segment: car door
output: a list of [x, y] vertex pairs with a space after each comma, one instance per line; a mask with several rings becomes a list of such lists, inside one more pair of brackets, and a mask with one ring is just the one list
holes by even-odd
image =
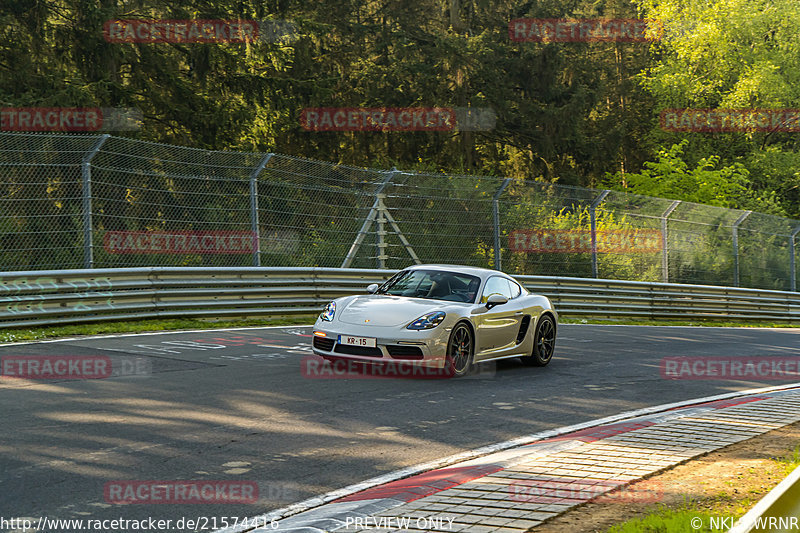
[[[490, 358], [511, 354], [516, 346], [516, 340], [522, 316], [522, 311], [519, 307], [519, 300], [513, 298], [520, 293], [515, 294], [507, 278], [500, 276], [492, 276], [486, 281], [479, 305], [472, 312], [473, 321], [476, 325], [477, 335], [475, 361]], [[487, 310], [485, 303], [491, 294], [500, 294], [509, 300], [506, 304], [498, 305]]]

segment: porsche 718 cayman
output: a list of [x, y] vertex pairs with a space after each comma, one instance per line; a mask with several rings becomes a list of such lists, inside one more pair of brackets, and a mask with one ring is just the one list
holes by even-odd
[[368, 294], [342, 297], [329, 303], [314, 324], [312, 345], [314, 353], [330, 360], [343, 358], [370, 363], [404, 363], [444, 369], [451, 375], [457, 377], [468, 374], [475, 363], [508, 358], [519, 357], [526, 365], [543, 366], [549, 363], [554, 353], [558, 315], [547, 297], [531, 293], [515, 280], [502, 272], [480, 268], [445, 265], [416, 265], [400, 271], [382, 285], [374, 284], [367, 287]]

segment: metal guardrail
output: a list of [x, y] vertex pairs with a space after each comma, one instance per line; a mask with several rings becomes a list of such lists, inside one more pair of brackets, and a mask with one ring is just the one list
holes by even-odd
[[800, 294], [792, 292], [700, 285], [694, 285], [578, 278], [527, 276], [515, 276], [531, 291], [544, 294], [550, 298], [560, 314], [571, 316], [600, 317], [625, 317], [649, 319], [726, 319], [775, 321], [800, 324]]
[[[0, 327], [17, 327], [132, 319], [190, 317], [247, 317], [317, 313], [330, 299], [363, 291], [367, 284], [388, 278], [394, 270], [323, 268], [255, 267], [194, 268], [190, 267], [144, 267], [138, 268], [9, 272], [0, 274]], [[541, 276], [516, 276], [528, 289], [550, 297], [560, 315], [572, 317], [624, 317], [666, 319], [716, 319], [761, 320], [800, 323], [800, 293], [725, 287]]]
[[754, 507], [738, 520], [728, 533], [746, 533], [758, 531], [781, 532], [796, 531], [798, 520], [800, 516], [800, 468], [795, 468], [788, 476], [757, 503]]
[[713, 284], [796, 291], [800, 268], [797, 259], [800, 221], [768, 214], [526, 179], [362, 168], [271, 153], [204, 150], [106, 135], [0, 132], [0, 271], [91, 268], [172, 267], [258, 267], [264, 265], [399, 269], [411, 262], [485, 265], [529, 275], [585, 277], [671, 283]]

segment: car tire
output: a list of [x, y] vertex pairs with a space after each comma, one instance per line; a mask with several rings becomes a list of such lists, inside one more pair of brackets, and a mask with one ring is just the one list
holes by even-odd
[[449, 377], [462, 377], [468, 375], [471, 371], [473, 367], [474, 347], [475, 343], [474, 336], [470, 327], [464, 322], [460, 322], [454, 326], [447, 344], [447, 351], [445, 361], [445, 368]]
[[528, 366], [544, 367], [551, 361], [555, 348], [556, 332], [556, 327], [554, 319], [549, 315], [542, 315], [538, 321], [534, 335], [534, 343], [531, 355], [521, 358], [522, 363]]

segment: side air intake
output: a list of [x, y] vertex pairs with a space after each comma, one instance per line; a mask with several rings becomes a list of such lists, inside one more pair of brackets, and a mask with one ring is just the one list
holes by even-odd
[[531, 319], [531, 315], [524, 315], [521, 321], [520, 328], [516, 340], [516, 344], [520, 344], [524, 339], [528, 331], [530, 325]]

